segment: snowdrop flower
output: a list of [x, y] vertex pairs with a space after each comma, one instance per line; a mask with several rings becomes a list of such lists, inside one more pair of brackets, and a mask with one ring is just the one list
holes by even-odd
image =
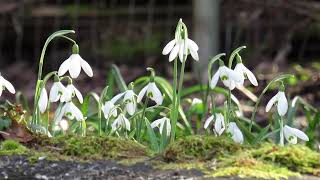
[[267, 104], [266, 108], [266, 112], [270, 112], [269, 111], [274, 104], [277, 103], [277, 109], [278, 113], [280, 116], [284, 116], [286, 113], [288, 109], [288, 104], [284, 91], [282, 91], [280, 90], [276, 95], [271, 98]]
[[225, 129], [225, 124], [223, 115], [220, 113], [215, 113], [215, 114], [211, 116], [205, 121], [204, 128], [207, 129], [210, 123], [214, 120], [215, 120], [214, 129], [216, 133], [220, 136], [224, 131]]
[[123, 127], [129, 131], [130, 131], [130, 121], [126, 118], [124, 114], [121, 113], [115, 120], [112, 124], [111, 127], [112, 127], [112, 131], [114, 131], [118, 129], [118, 128], [122, 128]]
[[93, 72], [91, 67], [90, 66], [79, 54], [79, 49], [78, 45], [74, 44], [73, 47], [73, 54], [66, 60], [62, 63], [58, 71], [58, 75], [61, 76], [63, 76], [68, 70], [70, 75], [73, 78], [77, 78], [79, 75], [81, 71], [81, 67], [83, 69], [86, 74], [90, 77], [94, 76], [93, 75]]
[[[151, 127], [153, 128], [158, 127], [159, 129], [160, 134], [162, 134], [165, 123], [166, 125], [166, 132], [167, 136], [170, 136], [171, 128], [170, 119], [166, 117], [163, 117], [163, 118], [156, 120], [155, 121], [151, 123]], [[159, 126], [160, 124], [160, 128]]]
[[1, 72], [0, 74], [0, 97], [2, 94], [3, 90], [8, 89], [8, 90], [10, 93], [15, 94], [15, 89], [11, 83], [1, 76]]
[[157, 87], [155, 83], [156, 82], [149, 82], [140, 92], [138, 95], [137, 101], [138, 103], [141, 102], [142, 99], [145, 94], [147, 94], [147, 95], [151, 100], [155, 101], [157, 105], [161, 105], [163, 101], [163, 99], [162, 95], [160, 91]]
[[191, 105], [192, 106], [199, 105], [197, 104], [202, 104], [203, 102], [201, 99], [197, 98], [193, 98]]
[[59, 128], [64, 131], [68, 130], [69, 126], [69, 124], [67, 120], [66, 119], [62, 119], [58, 124]]
[[72, 93], [65, 87], [64, 86], [60, 81], [55, 81], [52, 86], [50, 91], [49, 98], [50, 102], [56, 102], [60, 100], [60, 102], [65, 102], [70, 101], [72, 97], [71, 98]]
[[228, 126], [227, 132], [230, 133], [233, 140], [235, 142], [242, 144], [244, 140], [243, 134], [242, 133], [238, 127], [235, 122], [230, 122]]
[[38, 104], [39, 109], [41, 113], [44, 113], [46, 111], [48, 103], [48, 95], [46, 89], [43, 87], [41, 91], [41, 92]]
[[[169, 58], [169, 62], [173, 61], [178, 55], [180, 60], [182, 63], [185, 54], [186, 56], [190, 53], [193, 59], [197, 61], [199, 60], [198, 52], [197, 52], [199, 49], [198, 45], [192, 40], [188, 38], [186, 41], [186, 43], [184, 39], [178, 40], [174, 39], [169, 42], [164, 48], [162, 52], [163, 55], [166, 55], [170, 53]], [[185, 46], [187, 47], [187, 51], [185, 53]]]
[[71, 91], [71, 95], [74, 96], [76, 96], [80, 103], [82, 104], [83, 102], [83, 97], [80, 91], [72, 84], [68, 84], [66, 88], [70, 93]]
[[109, 101], [108, 101], [102, 106], [102, 110], [104, 114], [104, 116], [107, 120], [108, 119], [112, 116], [115, 117], [117, 117], [117, 109], [115, 105], [115, 104], [124, 94], [125, 93], [121, 93], [119, 94], [114, 97]]
[[82, 112], [70, 101], [71, 102], [68, 102], [63, 106], [61, 111], [62, 115], [65, 115], [68, 119], [72, 120], [75, 119], [79, 121], [85, 120], [84, 119]]
[[218, 70], [214, 75], [211, 80], [210, 85], [210, 86], [212, 89], [215, 88], [220, 76], [220, 78], [225, 86], [232, 90], [236, 87], [236, 84], [243, 84], [244, 80], [243, 76], [242, 76], [237, 72], [223, 65], [221, 66], [220, 66]]
[[[199, 59], [198, 52], [197, 52], [199, 49], [198, 45], [192, 40], [186, 37], [183, 37], [183, 32], [187, 33], [186, 32], [186, 27], [182, 20], [180, 19], [178, 23], [176, 31], [176, 35], [175, 39], [171, 40], [164, 48], [162, 52], [163, 55], [166, 55], [170, 53], [169, 58], [169, 62], [173, 61], [178, 55], [181, 62], [185, 61], [184, 60], [184, 55], [186, 56], [190, 53], [194, 60], [195, 59], [197, 62]], [[184, 34], [184, 36], [188, 36], [186, 35], [188, 34]]]
[[297, 138], [298, 138], [304, 141], [309, 141], [309, 139], [307, 135], [305, 133], [298, 129], [290, 127], [286, 125], [285, 125], [283, 129], [283, 133], [286, 140], [291, 144], [297, 144]]
[[128, 113], [128, 114], [132, 116], [135, 113], [137, 104], [136, 103], [135, 96], [136, 96], [133, 90], [127, 90], [124, 95], [124, 98], [123, 99], [126, 103], [125, 108]]
[[[258, 83], [256, 78], [252, 72], [246, 67], [242, 64], [244, 63], [237, 63], [237, 65], [235, 67], [234, 71], [238, 72], [242, 77], [244, 80], [247, 77], [251, 83], [252, 84], [255, 86], [258, 86]], [[236, 83], [237, 86], [241, 86], [244, 84], [238, 83]]]

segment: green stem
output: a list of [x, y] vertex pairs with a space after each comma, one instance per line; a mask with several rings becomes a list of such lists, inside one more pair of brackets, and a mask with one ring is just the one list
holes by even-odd
[[187, 56], [185, 54], [184, 57], [184, 61], [182, 62], [182, 66], [181, 66], [179, 79], [178, 92], [176, 99], [176, 104], [174, 105], [176, 105], [174, 110], [175, 112], [174, 111], [174, 116], [172, 128], [172, 135], [170, 141], [171, 143], [174, 142], [175, 136], [176, 126], [178, 118], [180, 105], [180, 101], [182, 86], [183, 86], [184, 74], [185, 64]]
[[[171, 129], [173, 130], [175, 126], [174, 127], [175, 123], [175, 116], [176, 110], [175, 110], [177, 99], [177, 78], [178, 74], [177, 76], [178, 66], [178, 60], [176, 57], [174, 61], [173, 74], [173, 93], [172, 104], [172, 108], [173, 108], [170, 114], [171, 124]], [[175, 132], [171, 131], [171, 137], [174, 137], [174, 133]]]
[[232, 110], [231, 103], [231, 91], [229, 88], [228, 95], [228, 99], [227, 103], [228, 107], [228, 114], [227, 123], [228, 125], [231, 119]]
[[63, 36], [66, 34], [71, 33], [75, 33], [75, 31], [71, 30], [60, 30], [62, 31], [58, 31], [49, 36], [46, 41], [41, 52], [41, 55], [39, 61], [38, 75], [37, 79], [35, 92], [34, 99], [34, 107], [33, 111], [32, 124], [36, 124], [40, 123], [38, 122], [40, 118], [37, 114], [40, 114], [36, 111], [38, 111], [38, 102], [40, 94], [40, 88], [42, 80], [42, 75], [44, 60], [46, 50], [50, 42], [56, 37]]
[[140, 142], [141, 142], [141, 135], [142, 127], [142, 123], [144, 120], [146, 109], [148, 104], [149, 98], [147, 97], [143, 106], [141, 117], [138, 121], [137, 124], [137, 141]]
[[283, 135], [284, 137], [283, 130], [283, 120], [281, 116], [280, 117], [280, 146], [284, 146], [284, 138]]

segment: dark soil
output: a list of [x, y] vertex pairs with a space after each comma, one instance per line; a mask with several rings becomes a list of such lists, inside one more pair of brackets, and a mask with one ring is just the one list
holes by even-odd
[[44, 179], [42, 180], [51, 179], [51, 180], [58, 179], [183, 179], [193, 177], [202, 177], [202, 172], [195, 170], [154, 170], [151, 166], [141, 163], [131, 166], [127, 166], [121, 165], [113, 161], [106, 160], [87, 163], [67, 161], [54, 161], [40, 160], [31, 164], [27, 157], [23, 156], [4, 156], [0, 158], [0, 179], [29, 179], [27, 180], [36, 179]]

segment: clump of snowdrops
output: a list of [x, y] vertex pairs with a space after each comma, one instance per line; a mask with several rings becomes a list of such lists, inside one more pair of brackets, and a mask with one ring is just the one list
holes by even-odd
[[[244, 88], [244, 82], [248, 80], [253, 86], [258, 86], [259, 84], [254, 74], [245, 65], [240, 53], [246, 46], [240, 47], [233, 51], [228, 58], [227, 65], [223, 59], [227, 54], [219, 54], [210, 60], [208, 68], [208, 82], [200, 88], [183, 88], [185, 66], [188, 58], [199, 62], [198, 52], [199, 48], [197, 44], [189, 38], [188, 29], [180, 18], [177, 25], [174, 38], [163, 48], [162, 55], [169, 55], [169, 62], [173, 62], [173, 80], [172, 84], [165, 79], [156, 75], [156, 69], [148, 68], [149, 76], [141, 77], [127, 86], [124, 82], [116, 66], [112, 68], [110, 75], [111, 79], [100, 95], [92, 92], [84, 97], [76, 85], [77, 78], [82, 72], [91, 78], [94, 74], [91, 67], [80, 55], [80, 49], [76, 41], [67, 35], [75, 32], [71, 30], [64, 30], [53, 33], [46, 41], [41, 54], [34, 98], [33, 112], [28, 125], [33, 132], [45, 134], [50, 137], [61, 134], [70, 134], [115, 136], [132, 139], [141, 143], [148, 144], [153, 150], [162, 151], [168, 144], [174, 142], [178, 137], [194, 134], [200, 132], [210, 134], [214, 136], [227, 136], [237, 143], [246, 143], [255, 144], [275, 136], [274, 141], [283, 146], [287, 143], [296, 144], [298, 140], [309, 141], [308, 137], [303, 131], [287, 125], [286, 116], [289, 106], [285, 90], [285, 80], [293, 76], [289, 74], [280, 75], [270, 82], [256, 101], [251, 119], [244, 117], [242, 113], [241, 105], [232, 92]], [[58, 38], [62, 38], [71, 44], [71, 55], [63, 61], [58, 70], [43, 75], [42, 70], [45, 63], [45, 55], [47, 47], [51, 41]], [[279, 92], [270, 99], [265, 108], [266, 113], [274, 110], [274, 123], [262, 128], [255, 121], [255, 115], [260, 102], [264, 95], [274, 83], [279, 86]], [[0, 75], [0, 96], [5, 89], [15, 94], [15, 90], [10, 82]], [[183, 105], [185, 98], [195, 92], [202, 95], [202, 99], [195, 98], [189, 105], [188, 113]], [[215, 98], [218, 93], [224, 94], [226, 100], [224, 104], [217, 106]], [[191, 114], [196, 110], [199, 115], [195, 126], [190, 122]], [[120, 93], [114, 95], [114, 81], [119, 86]], [[218, 81], [222, 81], [223, 87], [218, 87]], [[51, 87], [46, 84], [50, 81], [54, 81]], [[54, 111], [54, 116], [49, 114]], [[218, 65], [214, 69], [213, 65]]]

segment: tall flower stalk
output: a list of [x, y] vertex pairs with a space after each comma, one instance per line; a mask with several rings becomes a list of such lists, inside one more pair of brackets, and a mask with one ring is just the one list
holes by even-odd
[[[183, 85], [185, 66], [186, 60], [189, 53], [197, 62], [199, 59], [198, 52], [197, 52], [199, 48], [195, 42], [188, 38], [188, 31], [186, 25], [182, 21], [182, 19], [180, 19], [176, 28], [175, 35], [175, 39], [169, 42], [164, 48], [162, 54], [166, 55], [170, 53], [169, 58], [169, 62], [174, 60], [173, 75], [173, 87], [172, 110], [170, 116], [172, 129], [171, 132], [171, 137], [170, 141], [173, 142], [175, 138], [176, 126], [179, 114], [180, 101], [181, 95], [181, 90]], [[180, 69], [179, 82], [178, 79], [178, 58], [182, 62]]]

